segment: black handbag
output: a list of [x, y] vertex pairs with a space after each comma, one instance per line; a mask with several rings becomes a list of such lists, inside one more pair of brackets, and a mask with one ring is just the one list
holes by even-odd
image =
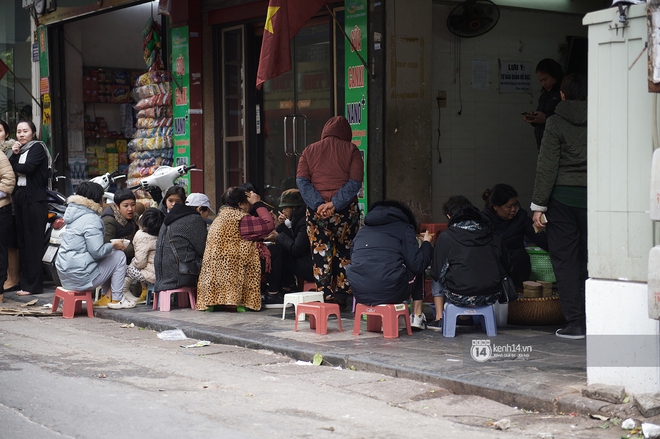
[[501, 277], [501, 293], [498, 302], [502, 304], [508, 303], [517, 300], [518, 294], [513, 281], [505, 270], [499, 257], [498, 256], [497, 261]]
[[177, 287], [196, 287], [201, 269], [201, 262], [196, 260], [187, 262], [180, 261], [175, 247], [171, 239], [169, 225], [167, 231], [169, 243], [172, 249], [173, 253], [178, 265]]
[[518, 298], [518, 294], [515, 287], [513, 280], [509, 276], [505, 274], [502, 278], [501, 283], [502, 286], [501, 290], [501, 294], [498, 300], [498, 302], [502, 304], [512, 302]]

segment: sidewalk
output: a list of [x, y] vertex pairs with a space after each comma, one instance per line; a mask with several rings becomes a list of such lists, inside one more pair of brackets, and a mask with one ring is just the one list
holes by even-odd
[[[294, 332], [294, 309], [289, 305], [285, 320], [281, 319], [282, 309], [270, 309], [259, 312], [203, 312], [173, 307], [171, 312], [152, 311], [151, 306], [139, 305], [133, 309], [123, 310], [95, 309], [95, 316], [160, 331], [171, 329], [182, 329], [189, 338], [255, 349], [267, 349], [299, 360], [310, 361], [317, 352], [323, 354], [323, 365], [349, 367], [437, 384], [459, 394], [473, 394], [521, 408], [553, 413], [557, 412], [591, 414], [612, 412], [621, 406], [581, 397], [580, 389], [586, 385], [586, 341], [563, 340], [554, 335], [555, 327], [498, 327], [498, 336], [489, 338], [482, 332], [468, 326], [458, 326], [455, 338], [445, 338], [439, 331], [425, 330], [408, 335], [402, 330], [398, 339], [384, 339], [381, 334], [366, 332], [366, 322], [362, 322], [360, 336], [353, 336], [353, 314], [349, 311], [342, 313], [343, 332], [339, 332], [335, 318], [329, 322], [327, 335], [317, 335], [306, 322], [299, 322], [298, 332]], [[484, 362], [475, 362], [470, 353], [473, 340], [490, 340], [492, 350], [526, 351], [523, 358], [514, 353], [491, 358]], [[38, 306], [52, 302], [55, 286], [47, 284], [43, 295], [17, 297], [14, 292], [5, 292], [5, 301], [27, 302], [38, 298]]]

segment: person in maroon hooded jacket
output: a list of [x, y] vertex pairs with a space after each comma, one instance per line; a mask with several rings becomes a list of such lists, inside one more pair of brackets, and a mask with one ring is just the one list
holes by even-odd
[[346, 268], [350, 262], [350, 245], [359, 228], [359, 211], [357, 201], [357, 195], [362, 186], [364, 165], [361, 153], [351, 141], [352, 131], [346, 118], [342, 116], [334, 116], [327, 121], [322, 131], [321, 140], [312, 144], [305, 148], [298, 163], [296, 183], [307, 208], [307, 228], [312, 251], [313, 268], [317, 291], [323, 291], [325, 302], [337, 302], [341, 308], [345, 307], [350, 288], [346, 275]]

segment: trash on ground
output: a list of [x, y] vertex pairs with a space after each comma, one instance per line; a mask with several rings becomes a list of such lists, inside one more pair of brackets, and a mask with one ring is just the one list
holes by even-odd
[[621, 425], [621, 428], [626, 430], [630, 430], [634, 428], [636, 424], [634, 420], [630, 418], [624, 420]]
[[604, 416], [595, 414], [591, 414], [590, 416], [591, 418], [603, 421], [605, 421], [609, 420], [609, 417]]
[[207, 346], [211, 345], [211, 342], [209, 341], [201, 340], [196, 343], [188, 345], [181, 345], [181, 347], [186, 348], [194, 348]]
[[163, 331], [157, 334], [158, 337], [163, 340], [168, 341], [172, 341], [183, 340], [188, 338], [181, 329], [176, 329], [174, 330], [169, 330]]
[[119, 327], [122, 328], [131, 328], [135, 327], [135, 324], [133, 323], [126, 323], [128, 324], [123, 324]]
[[308, 361], [297, 360], [295, 364], [300, 365], [309, 366], [314, 365], [310, 362]]
[[506, 430], [511, 426], [511, 422], [509, 419], [505, 418], [502, 419], [494, 423], [493, 425], [500, 430]]
[[646, 423], [642, 423], [642, 431], [645, 439], [653, 439], [660, 438], [660, 426], [654, 424]]
[[51, 313], [50, 309], [46, 310], [47, 309], [35, 308], [31, 309], [19, 308], [14, 308], [2, 307], [0, 310], [0, 315], [22, 316], [45, 317], [62, 316], [62, 311], [56, 311]]
[[35, 305], [38, 301], [38, 299], [34, 299], [26, 303], [21, 305], [22, 307], [26, 307]]
[[52, 308], [52, 304], [43, 304], [42, 307], [45, 308]]
[[321, 365], [323, 361], [323, 357], [322, 354], [318, 353], [314, 355], [313, 360], [313, 365], [317, 366]]

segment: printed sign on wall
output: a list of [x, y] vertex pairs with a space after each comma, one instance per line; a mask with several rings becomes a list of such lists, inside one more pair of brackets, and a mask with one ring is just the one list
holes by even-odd
[[532, 71], [531, 64], [526, 62], [501, 62], [500, 71], [500, 93], [529, 93], [531, 90], [531, 77]]

